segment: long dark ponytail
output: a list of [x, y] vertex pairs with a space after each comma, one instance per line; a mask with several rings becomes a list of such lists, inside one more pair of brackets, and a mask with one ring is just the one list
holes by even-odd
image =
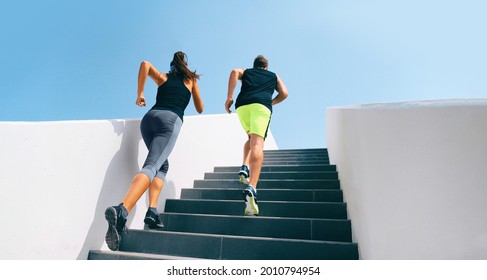
[[200, 75], [196, 74], [196, 71], [192, 71], [187, 67], [187, 63], [188, 59], [186, 54], [181, 51], [177, 51], [174, 55], [173, 59], [170, 64], [171, 68], [170, 73], [169, 71], [168, 75], [182, 76], [185, 78], [193, 80], [194, 79], [199, 79]]

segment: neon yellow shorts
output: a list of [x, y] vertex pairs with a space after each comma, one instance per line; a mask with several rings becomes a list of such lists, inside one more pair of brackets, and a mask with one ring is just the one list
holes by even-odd
[[270, 123], [271, 115], [271, 111], [265, 106], [261, 104], [257, 103], [246, 105], [238, 107], [236, 110], [243, 128], [247, 134], [255, 134], [260, 136], [265, 139], [267, 135], [268, 128]]

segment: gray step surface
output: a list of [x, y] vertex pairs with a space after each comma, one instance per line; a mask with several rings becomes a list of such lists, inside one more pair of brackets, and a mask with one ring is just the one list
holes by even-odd
[[142, 253], [122, 251], [117, 251], [95, 250], [91, 250], [88, 256], [88, 260], [202, 260], [198, 258], [181, 257], [169, 255], [155, 254]]
[[303, 154], [295, 154], [273, 153], [275, 154], [264, 153], [264, 157], [269, 158], [273, 157], [274, 158], [298, 158], [296, 159], [305, 158], [327, 158], [329, 157], [327, 153], [323, 153]]
[[187, 232], [228, 235], [245, 236], [282, 238], [292, 239], [315, 240], [329, 241], [352, 242], [351, 224], [349, 220], [325, 219], [314, 219], [271, 217], [239, 216], [217, 215], [189, 214], [172, 213], [165, 213], [160, 215], [160, 217], [164, 224], [162, 231]]
[[[284, 165], [266, 166], [262, 166], [261, 172], [303, 172], [324, 171], [336, 171], [336, 165], [323, 164], [317, 165], [302, 164], [300, 165], [295, 164], [293, 165]], [[240, 166], [219, 166], [214, 168], [214, 172], [233, 172], [238, 173], [240, 169]]]
[[[315, 179], [329, 179], [338, 180], [338, 173], [335, 171], [326, 171], [304, 172], [293, 172], [261, 172], [259, 179], [263, 180], [264, 179], [272, 179], [276, 180], [291, 179], [297, 180], [302, 179], [308, 179], [306, 180]], [[239, 179], [238, 174], [234, 172], [209, 172], [204, 174], [204, 179]]]
[[285, 163], [286, 165], [307, 164], [329, 164], [330, 160], [327, 158], [298, 158], [300, 159], [294, 158], [281, 158], [265, 157], [263, 160], [263, 165], [282, 165]]
[[290, 149], [270, 150], [264, 150], [264, 154], [307, 154], [328, 153], [328, 150], [325, 148], [314, 148], [312, 149]]
[[288, 160], [318, 160], [316, 159], [326, 160], [330, 158], [326, 155], [264, 155], [264, 159], [271, 159], [275, 160], [279, 159]]
[[270, 159], [268, 160], [264, 159], [262, 164], [265, 165], [291, 165], [302, 164], [313, 165], [322, 164], [320, 165], [329, 164], [329, 160], [328, 159], [324, 160], [274, 160]]
[[271, 155], [269, 156], [264, 156], [263, 160], [269, 160], [276, 161], [280, 160], [287, 161], [309, 161], [324, 160], [329, 161], [329, 157], [327, 156], [320, 156], [316, 155], [312, 156], [289, 156], [275, 155]]
[[[328, 202], [343, 202], [343, 195], [342, 190], [338, 189], [334, 190], [322, 189], [303, 189], [299, 190], [291, 189], [258, 189], [258, 196], [259, 200], [266, 201], [305, 201]], [[183, 188], [181, 191], [181, 199], [201, 199], [224, 200], [242, 200], [242, 189], [228, 188], [226, 189], [222, 188], [218, 189], [212, 188]]]
[[[330, 202], [288, 202], [258, 201], [260, 216], [279, 217], [312, 218], [335, 219], [347, 219], [346, 203]], [[242, 216], [246, 205], [243, 201], [229, 200], [209, 200], [187, 199], [167, 199], [164, 212], [167, 213], [182, 213], [205, 214], [231, 215]]]
[[286, 259], [290, 260], [335, 259], [358, 259], [358, 255], [357, 244], [348, 242], [340, 242], [305, 240], [284, 239], [278, 238], [230, 236], [226, 235], [206, 234], [173, 232], [138, 230], [129, 230], [129, 232], [122, 235], [122, 240], [120, 248], [121, 251], [135, 252], [147, 254], [156, 254], [196, 258], [231, 260], [245, 260]]

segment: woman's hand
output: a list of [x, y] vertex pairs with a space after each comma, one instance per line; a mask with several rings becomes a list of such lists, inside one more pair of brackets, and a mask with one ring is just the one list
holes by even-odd
[[146, 106], [146, 102], [144, 96], [139, 96], [136, 101], [136, 105], [141, 106], [139, 107], [144, 107]]

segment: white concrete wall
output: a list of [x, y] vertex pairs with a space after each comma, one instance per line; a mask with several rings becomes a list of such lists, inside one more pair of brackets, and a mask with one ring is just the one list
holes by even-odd
[[[104, 218], [105, 207], [118, 204], [123, 198], [132, 179], [144, 162], [147, 150], [141, 138], [139, 128], [140, 120], [101, 120], [97, 121], [30, 122], [0, 122], [0, 191], [2, 199], [0, 206], [0, 259], [20, 260], [24, 259], [86, 259], [89, 249], [107, 249], [103, 239], [107, 227]], [[186, 116], [177, 144], [169, 158], [170, 168], [165, 186], [161, 194], [159, 210], [163, 211], [165, 198], [179, 198], [181, 188], [192, 187], [193, 180], [203, 178], [205, 172], [211, 172], [214, 166], [241, 165], [242, 147], [246, 137], [235, 114], [229, 115], [215, 115]], [[128, 224], [129, 228], [143, 228], [143, 218], [148, 205], [147, 197], [144, 195], [130, 214]], [[265, 149], [278, 149], [273, 136], [270, 132], [265, 145]]]
[[337, 165], [352, 224], [354, 241], [359, 243], [360, 258], [368, 259], [487, 259], [487, 99], [477, 100], [451, 100], [382, 104], [329, 108], [327, 112], [327, 141], [331, 162]]

